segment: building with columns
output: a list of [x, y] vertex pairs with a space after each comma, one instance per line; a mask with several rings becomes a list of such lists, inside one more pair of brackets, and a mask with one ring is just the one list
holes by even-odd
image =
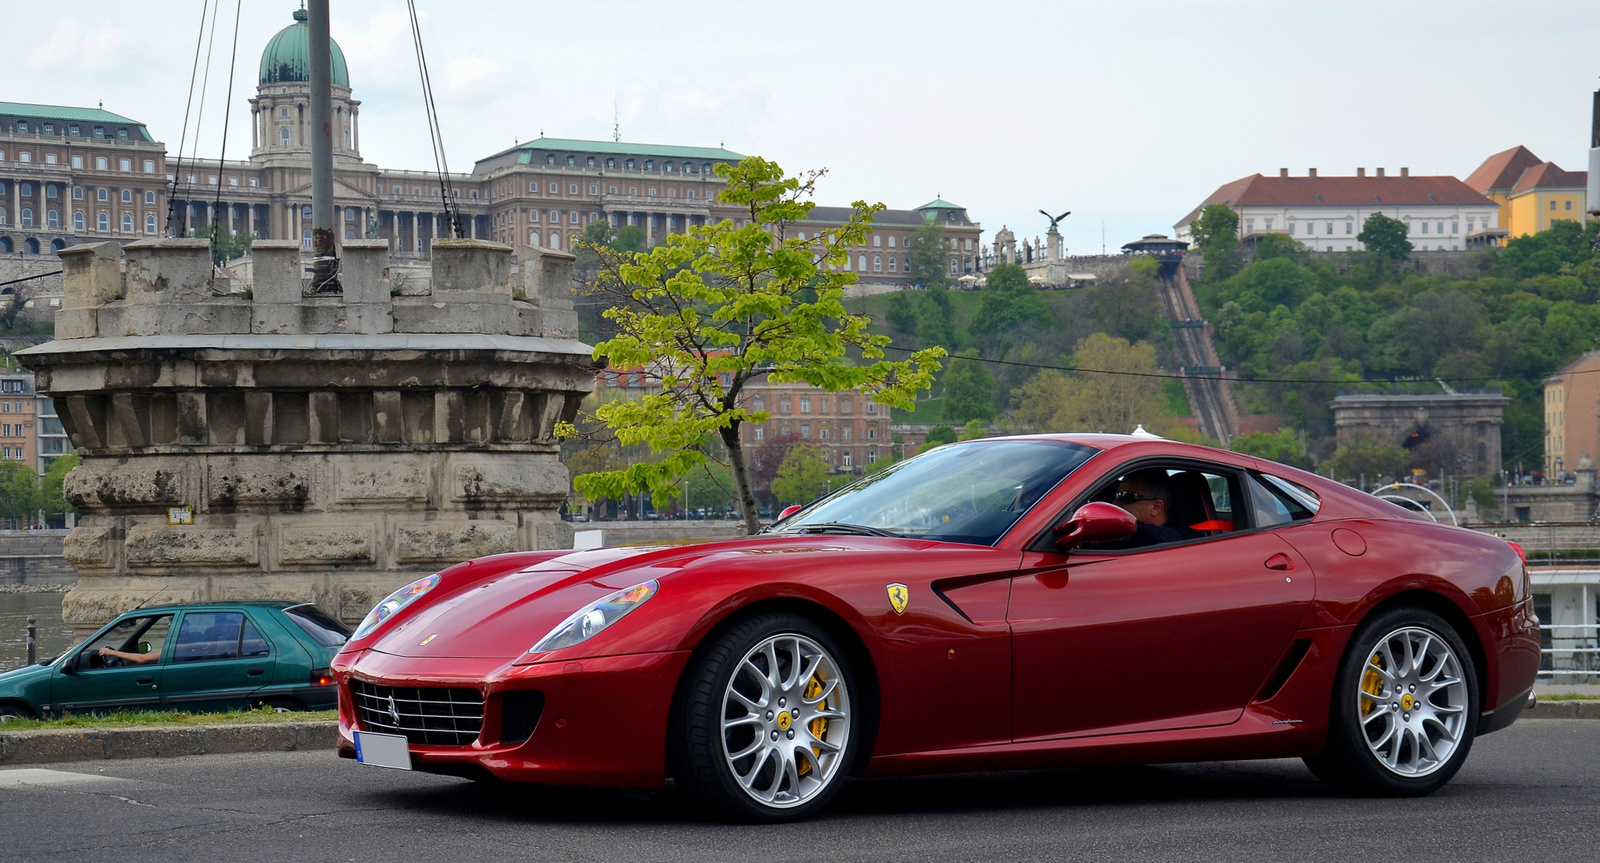
[[[247, 160], [171, 160], [141, 123], [101, 110], [0, 103], [0, 188], [7, 206], [0, 222], [0, 253], [45, 254], [89, 239], [133, 240], [166, 232], [170, 194], [173, 231], [205, 235], [212, 225], [264, 239], [310, 241], [309, 27], [305, 10], [295, 9], [292, 23], [269, 39], [260, 57], [257, 94], [249, 100], [252, 121], [251, 150]], [[578, 140], [542, 137], [477, 160], [469, 173], [386, 169], [363, 161], [360, 151], [360, 108], [341, 47], [332, 44], [335, 200], [343, 239], [387, 239], [396, 258], [426, 257], [433, 239], [450, 236], [440, 186], [447, 186], [470, 238], [567, 250], [592, 220], [639, 227], [651, 242], [694, 225], [739, 218], [740, 210], [714, 201], [723, 186], [713, 166], [740, 161], [743, 155], [721, 148]], [[851, 255], [850, 266], [866, 282], [905, 283], [905, 242], [915, 227], [930, 219], [944, 225], [952, 273], [969, 269], [982, 230], [961, 208], [938, 199], [915, 210], [890, 210], [879, 214], [872, 235]], [[824, 230], [848, 216], [848, 208], [817, 207], [805, 230]]]

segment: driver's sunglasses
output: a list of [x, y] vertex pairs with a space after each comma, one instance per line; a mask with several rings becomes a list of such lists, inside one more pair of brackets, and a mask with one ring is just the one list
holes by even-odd
[[1126, 490], [1116, 491], [1114, 498], [1114, 502], [1120, 505], [1130, 504], [1142, 501], [1151, 501], [1158, 500], [1159, 498], [1141, 495], [1135, 492]]

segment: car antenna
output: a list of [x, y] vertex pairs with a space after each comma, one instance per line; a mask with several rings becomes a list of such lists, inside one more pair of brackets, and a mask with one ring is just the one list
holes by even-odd
[[[132, 609], [129, 610], [137, 610], [142, 609], [146, 605], [164, 590], [166, 586], [164, 582], [156, 591]], [[171, 580], [169, 576], [167, 580]]]

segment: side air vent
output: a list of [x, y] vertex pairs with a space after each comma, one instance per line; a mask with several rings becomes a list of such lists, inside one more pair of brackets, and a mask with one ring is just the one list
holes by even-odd
[[503, 743], [512, 744], [524, 742], [531, 736], [539, 721], [544, 704], [544, 695], [540, 690], [506, 692], [501, 697], [502, 710], [500, 738]]
[[1278, 665], [1267, 679], [1255, 701], [1265, 701], [1275, 696], [1301, 663], [1309, 650], [1310, 642], [1305, 639], [1296, 639], [1291, 645]]

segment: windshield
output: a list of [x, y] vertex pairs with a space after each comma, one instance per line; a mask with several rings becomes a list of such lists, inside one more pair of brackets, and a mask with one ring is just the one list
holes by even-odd
[[779, 532], [879, 533], [991, 546], [1035, 503], [1099, 450], [1065, 441], [998, 439], [944, 445], [885, 469], [812, 504], [772, 527]]

